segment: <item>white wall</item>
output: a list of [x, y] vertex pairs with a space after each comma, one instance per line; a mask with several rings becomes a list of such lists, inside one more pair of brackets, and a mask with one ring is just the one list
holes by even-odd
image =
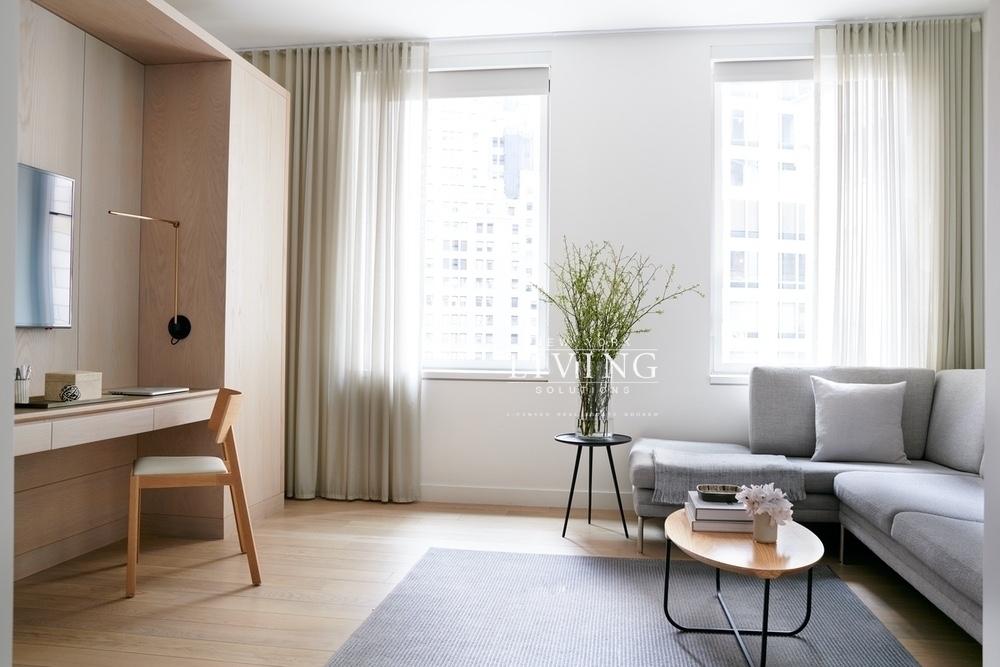
[[6, 242], [13, 237], [16, 211], [15, 201], [18, 39], [18, 0], [0, 0], [0, 107], [0, 238], [5, 239], [0, 245], [0, 310], [0, 357], [8, 360], [7, 364], [0, 364], [0, 373], [6, 373], [6, 381], [0, 382], [0, 665], [11, 664], [13, 554], [13, 384], [10, 380], [14, 364], [13, 287], [14, 264], [13, 257], [13, 243]]
[[[676, 31], [432, 43], [431, 58], [468, 54], [548, 52], [551, 69], [550, 122], [550, 243], [556, 260], [563, 235], [576, 242], [605, 240], [647, 253], [666, 266], [676, 262], [681, 279], [709, 285], [713, 189], [713, 95], [709, 52], [716, 45], [812, 44], [814, 31], [809, 27]], [[552, 435], [574, 429], [575, 397], [535, 394], [545, 384], [501, 382], [430, 380], [424, 382], [422, 456], [423, 499], [514, 504], [559, 505], [565, 503], [576, 448], [554, 444]], [[633, 386], [631, 395], [613, 398], [617, 432], [684, 439], [747, 442], [747, 387], [709, 385], [710, 300], [693, 297], [669, 304], [664, 315], [649, 321], [654, 331], [636, 344], [657, 349], [658, 384]], [[595, 467], [596, 502], [612, 508], [613, 492], [605, 454], [599, 451]], [[627, 447], [617, 447], [615, 462], [624, 491], [628, 491]], [[549, 333], [558, 335], [558, 322], [553, 321]]]
[[[987, 136], [986, 161], [987, 194], [986, 227], [987, 261], [986, 272], [986, 312], [987, 417], [986, 446], [988, 451], [984, 476], [990, 482], [986, 488], [986, 533], [984, 561], [987, 565], [984, 569], [984, 628], [1000, 629], [1000, 570], [996, 566], [1000, 553], [1000, 370], [1000, 267], [997, 263], [1000, 256], [1000, 0], [993, 0], [986, 16], [985, 41], [986, 110], [984, 116]], [[1000, 634], [987, 631], [984, 635], [984, 666], [1000, 666]]]

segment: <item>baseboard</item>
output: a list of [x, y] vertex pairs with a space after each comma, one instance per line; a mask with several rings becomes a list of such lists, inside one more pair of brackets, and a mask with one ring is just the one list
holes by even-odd
[[[484, 487], [455, 485], [421, 484], [421, 500], [428, 502], [541, 507], [565, 507], [568, 499], [568, 490], [556, 489], [542, 489], [507, 487]], [[593, 508], [598, 509], [619, 509], [614, 491], [594, 490], [593, 495]], [[587, 491], [584, 479], [584, 484], [579, 484], [574, 494], [573, 506], [586, 508], [587, 504]], [[630, 513], [632, 508], [632, 492], [623, 488], [621, 495], [622, 503], [625, 510]]]
[[124, 517], [15, 556], [14, 561], [14, 581], [18, 580], [91, 551], [124, 539], [127, 533], [127, 518]]
[[165, 536], [198, 539], [222, 539], [224, 526], [222, 517], [206, 517], [159, 514], [152, 514], [143, 512], [141, 518], [141, 529], [143, 533]]
[[[274, 515], [281, 511], [284, 505], [285, 498], [283, 493], [281, 493], [253, 504], [249, 508], [251, 523], [261, 520]], [[231, 504], [227, 502], [226, 506], [230, 513], [225, 517], [224, 524], [225, 536], [236, 536], [236, 531], [235, 516], [232, 512]]]

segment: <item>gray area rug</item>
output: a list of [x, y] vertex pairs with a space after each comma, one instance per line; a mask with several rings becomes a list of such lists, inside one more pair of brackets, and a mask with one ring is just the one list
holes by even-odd
[[[662, 610], [664, 563], [657, 559], [629, 559], [432, 549], [421, 559], [327, 664], [337, 667], [382, 666], [588, 666], [593, 665], [720, 666], [745, 664], [733, 636], [678, 632], [667, 623]], [[829, 567], [815, 568], [812, 622], [798, 637], [771, 637], [768, 642], [768, 666], [890, 666], [918, 664]], [[714, 595], [714, 570], [699, 563], [674, 560], [671, 569], [671, 614], [678, 622], [693, 625], [728, 627]], [[801, 623], [805, 607], [805, 574], [779, 579], [772, 586], [770, 629], [788, 629]], [[740, 627], [759, 627], [763, 582], [723, 572], [723, 594]], [[759, 637], [746, 637], [752, 655], [759, 655]]]

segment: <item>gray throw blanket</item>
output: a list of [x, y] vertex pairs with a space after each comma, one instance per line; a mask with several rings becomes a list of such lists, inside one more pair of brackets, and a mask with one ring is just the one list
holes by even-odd
[[698, 484], [729, 484], [744, 485], [772, 483], [786, 493], [788, 499], [794, 502], [805, 498], [803, 472], [781, 455], [697, 453], [672, 451], [658, 448], [653, 451], [655, 482], [652, 500], [655, 504], [682, 505], [688, 500], [688, 492], [695, 489]]

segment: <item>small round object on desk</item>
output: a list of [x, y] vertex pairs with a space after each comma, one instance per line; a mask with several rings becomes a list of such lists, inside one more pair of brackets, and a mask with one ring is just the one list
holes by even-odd
[[63, 387], [60, 392], [60, 397], [61, 401], [66, 402], [76, 401], [80, 399], [81, 395], [79, 387], [73, 384], [68, 384]]

